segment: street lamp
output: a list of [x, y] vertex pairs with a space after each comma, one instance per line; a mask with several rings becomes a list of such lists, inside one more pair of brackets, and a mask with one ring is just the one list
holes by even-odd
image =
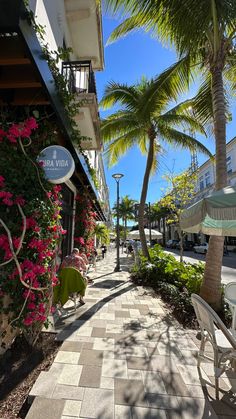
[[119, 252], [120, 248], [120, 238], [119, 219], [119, 182], [120, 180], [124, 175], [120, 173], [116, 173], [118, 174], [113, 174], [112, 176], [115, 180], [117, 184], [117, 215], [116, 234], [116, 239], [117, 255], [116, 268], [115, 266], [114, 272], [118, 272], [121, 270], [120, 267], [120, 256]]

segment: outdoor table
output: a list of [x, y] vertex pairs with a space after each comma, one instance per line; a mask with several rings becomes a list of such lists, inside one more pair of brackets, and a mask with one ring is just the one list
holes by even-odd
[[66, 267], [61, 270], [58, 275], [59, 280], [59, 284], [54, 287], [53, 296], [53, 301], [55, 304], [60, 302], [62, 306], [69, 300], [70, 296], [74, 293], [79, 293], [85, 290], [86, 286], [86, 283], [78, 269], [70, 267]]

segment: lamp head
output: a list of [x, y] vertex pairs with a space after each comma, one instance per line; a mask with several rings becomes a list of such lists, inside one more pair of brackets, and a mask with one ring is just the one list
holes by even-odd
[[120, 173], [115, 173], [117, 174], [113, 174], [112, 177], [118, 182], [124, 175]]

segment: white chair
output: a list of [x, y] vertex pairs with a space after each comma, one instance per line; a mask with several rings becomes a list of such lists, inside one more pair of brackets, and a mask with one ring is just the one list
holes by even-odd
[[225, 300], [229, 305], [232, 315], [232, 333], [235, 339], [236, 337], [236, 282], [229, 282], [225, 287], [224, 293], [225, 297]]
[[[227, 369], [233, 369], [233, 365], [236, 360], [236, 341], [230, 332], [213, 309], [199, 296], [195, 294], [192, 294], [191, 298], [199, 325], [201, 332], [201, 342], [198, 357], [198, 367], [200, 367], [201, 360], [210, 360], [214, 361], [215, 379], [215, 384], [216, 398], [219, 399], [219, 376]], [[206, 342], [210, 342], [213, 348], [214, 358], [212, 359], [204, 354], [205, 346]]]

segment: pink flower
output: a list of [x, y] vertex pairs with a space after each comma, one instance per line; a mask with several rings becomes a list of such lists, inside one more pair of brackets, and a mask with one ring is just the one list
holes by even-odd
[[32, 130], [38, 128], [38, 125], [35, 118], [31, 117], [29, 118], [25, 121], [25, 123], [29, 129], [30, 128]]
[[33, 229], [34, 232], [39, 233], [41, 230], [39, 226], [35, 226]]
[[13, 240], [13, 246], [17, 249], [19, 247], [20, 243], [20, 238], [18, 237], [14, 237]]
[[11, 206], [13, 205], [13, 201], [7, 198], [5, 198], [5, 200], [4, 198], [2, 202], [6, 205], [9, 206]]
[[37, 224], [36, 220], [32, 217], [28, 217], [27, 219], [26, 217], [26, 227], [27, 229], [32, 228], [34, 228]]
[[78, 242], [82, 245], [86, 244], [85, 243], [84, 238], [83, 237], [79, 237], [78, 240]]
[[9, 134], [14, 137], [20, 137], [20, 126], [16, 124], [13, 124], [9, 129]]
[[32, 317], [33, 316], [27, 315], [27, 317], [23, 320], [23, 324], [27, 326], [30, 326], [33, 322], [34, 321]]
[[23, 127], [21, 130], [21, 137], [25, 138], [29, 138], [31, 134], [31, 129], [27, 127]]
[[33, 309], [32, 310], [36, 308], [36, 307], [35, 303], [31, 302], [30, 301], [27, 305], [28, 310], [29, 309]]
[[10, 135], [12, 134], [7, 134], [7, 137], [10, 142], [10, 143], [15, 144], [13, 143], [17, 143], [17, 141], [15, 137], [16, 136]]
[[0, 191], [0, 198], [5, 198], [9, 199], [12, 198], [13, 194], [12, 196], [12, 193], [5, 191]]

